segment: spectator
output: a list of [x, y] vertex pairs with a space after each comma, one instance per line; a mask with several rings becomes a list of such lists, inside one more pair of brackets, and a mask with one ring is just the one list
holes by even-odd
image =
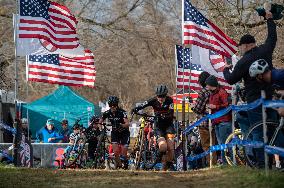
[[[239, 49], [241, 53], [242, 57], [237, 63], [232, 72], [230, 72], [231, 65], [226, 66], [223, 71], [224, 77], [227, 82], [232, 85], [242, 80], [244, 80], [245, 89], [247, 102], [250, 103], [255, 101], [261, 97], [261, 90], [265, 90], [267, 99], [272, 99], [273, 92], [273, 88], [271, 84], [267, 83], [259, 83], [256, 78], [252, 78], [249, 73], [249, 68], [253, 62], [259, 59], [265, 59], [269, 66], [269, 70], [273, 68], [272, 62], [272, 58], [273, 52], [275, 48], [277, 40], [277, 36], [276, 25], [272, 18], [272, 13], [267, 11], [265, 17], [267, 20], [268, 34], [265, 43], [259, 46], [256, 46], [256, 42], [254, 37], [250, 35], [245, 35], [241, 37], [239, 45]], [[262, 121], [262, 108], [260, 105], [259, 107], [252, 109], [248, 111], [248, 119], [251, 127], [256, 123]], [[263, 148], [261, 148], [256, 150], [257, 167], [264, 167], [264, 152]], [[263, 136], [262, 129], [256, 129], [253, 133], [253, 141], [263, 141]], [[272, 120], [277, 120], [277, 113], [275, 110], [267, 108], [267, 119]]]
[[[229, 106], [229, 95], [224, 88], [223, 88], [219, 85], [216, 77], [212, 75], [207, 78], [205, 82], [207, 86], [206, 86], [209, 91], [210, 91], [209, 106], [208, 104], [209, 108], [213, 111], [211, 112], [214, 113], [225, 108]], [[229, 113], [213, 120], [212, 119], [212, 124], [215, 128], [215, 133], [217, 138], [218, 144], [224, 144], [227, 138], [232, 132], [232, 126], [231, 119], [232, 121], [231, 113]], [[223, 164], [226, 163], [225, 157], [224, 155], [224, 151], [221, 151], [221, 157]]]
[[69, 141], [69, 137], [71, 133], [71, 132], [68, 125], [68, 121], [67, 119], [63, 119], [61, 123], [62, 127], [62, 130], [60, 131], [60, 135], [63, 136], [62, 142], [64, 143], [68, 143]]
[[54, 123], [52, 119], [48, 119], [46, 123], [46, 126], [39, 130], [36, 134], [37, 140], [38, 142], [49, 143], [56, 143], [63, 139], [63, 135], [62, 137], [56, 130], [54, 126]]
[[28, 123], [28, 119], [26, 118], [22, 118], [21, 120], [22, 130], [26, 138], [29, 138], [27, 139], [31, 140], [32, 134], [30, 129], [29, 128]]
[[[206, 105], [208, 104], [209, 100], [210, 93], [206, 88], [206, 82], [205, 84], [206, 79], [211, 75], [208, 72], [204, 71], [199, 75], [198, 82], [199, 84], [202, 88], [198, 94], [198, 97], [195, 104], [192, 108], [192, 111], [196, 114], [196, 118], [199, 119], [205, 116], [206, 116], [207, 112], [206, 111]], [[199, 132], [201, 140], [201, 145], [204, 151], [205, 151], [209, 150], [210, 146], [210, 137], [208, 125], [208, 121], [204, 121], [199, 127]], [[212, 133], [212, 144], [215, 145], [216, 143], [215, 131], [213, 128]], [[213, 164], [216, 164], [217, 162], [217, 157], [216, 153], [213, 153]], [[208, 154], [206, 157], [207, 164], [209, 164], [209, 162], [210, 158]]]

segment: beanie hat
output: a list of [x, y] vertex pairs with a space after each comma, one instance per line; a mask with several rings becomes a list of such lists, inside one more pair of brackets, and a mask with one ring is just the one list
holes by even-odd
[[205, 82], [207, 86], [208, 85], [213, 87], [217, 87], [219, 85], [217, 79], [214, 75], [210, 75], [206, 80]]
[[203, 87], [207, 86], [206, 85], [205, 80], [206, 82], [206, 80], [210, 75], [208, 72], [204, 71], [199, 75], [198, 80], [199, 84]]

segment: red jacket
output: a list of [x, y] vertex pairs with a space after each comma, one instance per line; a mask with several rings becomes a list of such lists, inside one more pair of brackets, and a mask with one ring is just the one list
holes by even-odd
[[[220, 87], [218, 87], [214, 92], [210, 94], [209, 103], [210, 104], [216, 105], [217, 107], [216, 109], [212, 109], [212, 114], [216, 112], [229, 106], [229, 101], [228, 99], [229, 95], [224, 88]], [[232, 120], [232, 115], [231, 113], [227, 113], [227, 114], [216, 119], [212, 120], [212, 124], [214, 125], [218, 124], [222, 122], [228, 122]]]

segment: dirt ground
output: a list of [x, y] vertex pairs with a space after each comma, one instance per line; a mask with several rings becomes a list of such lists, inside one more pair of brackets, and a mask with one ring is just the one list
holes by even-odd
[[257, 187], [257, 188], [264, 187], [284, 187], [284, 173], [278, 172], [270, 172], [270, 176], [266, 177], [263, 171], [248, 169], [250, 168], [223, 168], [205, 169], [196, 171], [182, 172], [158, 172], [124, 171], [87, 170], [65, 170], [43, 169], [34, 169], [14, 168], [0, 167], [0, 187], [71, 187], [83, 187], [108, 188], [112, 187], [123, 188], [129, 187], [140, 188], [168, 188], [172, 187], [177, 188], [206, 187]]

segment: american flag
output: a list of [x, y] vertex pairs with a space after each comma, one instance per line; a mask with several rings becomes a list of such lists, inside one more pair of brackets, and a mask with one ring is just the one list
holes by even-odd
[[209, 50], [209, 59], [212, 66], [216, 72], [223, 72], [223, 70], [226, 64], [225, 58], [214, 51], [213, 50]]
[[[190, 63], [191, 59], [190, 53], [190, 49], [188, 48], [184, 48], [184, 53], [183, 51], [183, 47], [178, 45], [176, 45], [176, 55], [177, 71], [177, 75], [176, 73], [177, 78], [176, 82], [177, 88], [182, 88], [189, 89], [189, 83], [190, 85], [190, 89], [193, 90], [198, 91], [202, 88], [201, 87], [198, 82], [198, 78], [202, 71], [201, 65]], [[227, 90], [231, 90], [232, 88], [226, 81], [225, 79], [217, 77], [219, 84], [222, 86]], [[183, 56], [184, 58], [184, 70], [183, 67]]]
[[56, 51], [58, 49], [75, 49], [80, 45], [79, 40], [77, 36], [76, 29], [77, 21], [68, 8], [55, 2], [51, 2], [47, 0], [20, 0], [20, 11], [18, 35], [19, 39], [39, 39], [42, 46], [49, 51], [52, 52]]
[[213, 50], [224, 56], [229, 57], [236, 53], [237, 49], [237, 43], [229, 37], [215, 25], [202, 15], [188, 0], [184, 0], [183, 15], [183, 44], [192, 44], [197, 45], [201, 47]]
[[[176, 80], [176, 84], [177, 88], [180, 88], [189, 89], [189, 78], [190, 80], [190, 89], [193, 90], [200, 90], [201, 88], [199, 84], [198, 83], [198, 77], [202, 71], [201, 66], [199, 65], [194, 64], [190, 63], [191, 59], [190, 50], [189, 48], [184, 48], [184, 51], [182, 46], [176, 45], [176, 61], [177, 65], [176, 76], [177, 76]], [[183, 60], [183, 56], [184, 58], [184, 63]], [[190, 70], [191, 68], [191, 72]], [[191, 74], [191, 78], [190, 76]]]
[[71, 58], [56, 54], [42, 55], [31, 55], [27, 56], [28, 64], [28, 81], [42, 82], [70, 86], [85, 86], [94, 87], [95, 78], [96, 76], [96, 72], [94, 62], [94, 57], [91, 51], [87, 50], [85, 52], [85, 56], [79, 56]]

